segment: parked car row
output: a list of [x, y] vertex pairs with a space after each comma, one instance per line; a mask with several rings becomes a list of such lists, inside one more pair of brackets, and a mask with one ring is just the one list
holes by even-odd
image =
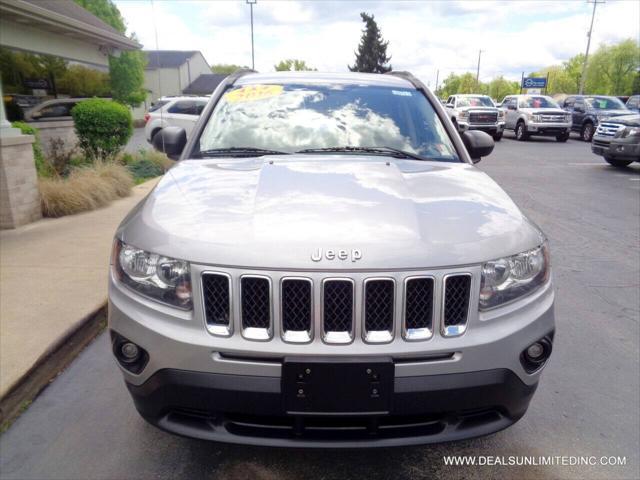
[[167, 126], [177, 126], [184, 129], [188, 137], [209, 99], [209, 97], [179, 96], [173, 97], [162, 97], [155, 103], [144, 116], [145, 122], [145, 135], [148, 142], [151, 143], [154, 137], [159, 131]]

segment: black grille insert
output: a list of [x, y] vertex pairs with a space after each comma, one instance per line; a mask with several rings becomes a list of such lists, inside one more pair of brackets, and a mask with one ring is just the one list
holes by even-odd
[[270, 294], [270, 283], [268, 279], [257, 277], [242, 277], [241, 282], [241, 295], [242, 325], [243, 329], [254, 328], [269, 329], [271, 321]]
[[228, 277], [224, 275], [206, 273], [202, 275], [202, 287], [203, 291], [205, 315], [207, 324], [217, 326], [228, 326], [230, 322], [230, 281]]
[[392, 331], [394, 314], [394, 301], [395, 285], [392, 280], [370, 280], [365, 283], [365, 329], [367, 332], [376, 331]]
[[444, 315], [444, 326], [461, 325], [466, 324], [468, 315], [470, 294], [471, 275], [454, 275], [446, 277], [445, 284]]
[[284, 332], [291, 331], [310, 331], [312, 318], [312, 285], [309, 280], [297, 279], [285, 279], [282, 283], [282, 301], [281, 305], [282, 311], [282, 326]]
[[353, 283], [348, 280], [330, 280], [324, 282], [323, 303], [323, 310], [324, 332], [351, 332], [353, 323]]
[[405, 329], [407, 330], [427, 328], [431, 331], [433, 320], [433, 296], [434, 280], [431, 278], [417, 278], [406, 281], [405, 304]]

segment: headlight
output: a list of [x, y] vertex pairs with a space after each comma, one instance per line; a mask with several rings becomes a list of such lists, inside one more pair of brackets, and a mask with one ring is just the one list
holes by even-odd
[[619, 130], [615, 135], [616, 138], [637, 137], [640, 137], [640, 127], [626, 127], [624, 128]]
[[565, 115], [565, 121], [567, 122], [571, 122], [572, 120], [572, 115], [568, 114], [570, 115]]
[[463, 119], [468, 117], [469, 116], [469, 112], [467, 111], [462, 111], [458, 113], [458, 118]]
[[192, 293], [189, 263], [184, 261], [148, 252], [124, 243], [116, 238], [114, 246], [113, 264], [118, 279], [130, 288], [141, 294], [161, 302], [184, 309], [192, 309]]
[[504, 119], [505, 117], [505, 112], [502, 110], [498, 110], [498, 118]]
[[546, 242], [539, 247], [516, 255], [487, 262], [482, 266], [480, 301], [480, 309], [485, 310], [496, 307], [514, 300], [532, 292], [546, 283], [550, 274], [550, 262], [548, 246]]
[[529, 121], [536, 122], [536, 123], [540, 121], [540, 116], [537, 114], [528, 114]]

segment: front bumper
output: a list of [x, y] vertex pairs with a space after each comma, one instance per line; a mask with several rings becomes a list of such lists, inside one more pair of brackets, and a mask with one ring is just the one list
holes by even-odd
[[494, 124], [477, 124], [469, 123], [463, 120], [458, 120], [458, 126], [460, 133], [469, 130], [478, 130], [483, 131], [490, 134], [495, 134], [500, 133], [504, 131], [505, 123], [504, 121], [499, 122]]
[[591, 148], [593, 153], [604, 157], [608, 157], [616, 159], [640, 161], [640, 143], [635, 139], [629, 137], [625, 138], [620, 138], [602, 137], [594, 136]]
[[[109, 301], [109, 325], [111, 330], [137, 344], [148, 352], [148, 361], [143, 370], [135, 374], [121, 367], [127, 385], [141, 414], [153, 424], [175, 433], [228, 442], [276, 445], [328, 446], [317, 434], [324, 431], [334, 446], [377, 446], [436, 442], [466, 438], [498, 431], [517, 421], [524, 413], [538, 382], [542, 369], [529, 374], [520, 362], [520, 353], [532, 343], [554, 331], [554, 295], [551, 281], [537, 292], [509, 305], [487, 312], [472, 312], [466, 333], [458, 337], [445, 338], [437, 334], [430, 340], [407, 342], [398, 334], [391, 343], [367, 345], [358, 334], [351, 345], [326, 345], [318, 338], [306, 345], [286, 344], [277, 333], [269, 342], [250, 341], [237, 335], [227, 338], [213, 336], [206, 331], [198, 301], [193, 312], [183, 312], [142, 298], [121, 285], [111, 275]], [[280, 390], [284, 359], [291, 356], [334, 358], [362, 361], [374, 356], [384, 356], [393, 360], [395, 369], [392, 407], [387, 415], [329, 418], [321, 415], [305, 421], [285, 413]], [[361, 437], [364, 422], [376, 435]], [[473, 290], [472, 303], [477, 305], [477, 284]], [[300, 428], [309, 434], [300, 436]]]
[[503, 429], [514, 423], [523, 416], [538, 384], [526, 385], [510, 370], [500, 369], [456, 374], [395, 378], [391, 412], [382, 416], [356, 416], [286, 415], [283, 406], [280, 377], [235, 376], [167, 369], [157, 372], [141, 386], [126, 384], [141, 415], [152, 424], [171, 433], [207, 440], [254, 445], [336, 448], [380, 447], [432, 443], [464, 439], [489, 434]]
[[554, 136], [559, 135], [566, 134], [570, 133], [571, 129], [571, 123], [542, 123], [530, 122], [526, 125], [527, 131], [530, 135], [545, 136]]

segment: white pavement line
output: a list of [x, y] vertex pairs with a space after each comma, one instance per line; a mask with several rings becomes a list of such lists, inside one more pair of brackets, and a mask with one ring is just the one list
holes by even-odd
[[640, 181], [640, 178], [629, 178], [630, 181]]
[[569, 163], [566, 165], [573, 166], [590, 166], [605, 165], [601, 162], [597, 162], [599, 163]]

